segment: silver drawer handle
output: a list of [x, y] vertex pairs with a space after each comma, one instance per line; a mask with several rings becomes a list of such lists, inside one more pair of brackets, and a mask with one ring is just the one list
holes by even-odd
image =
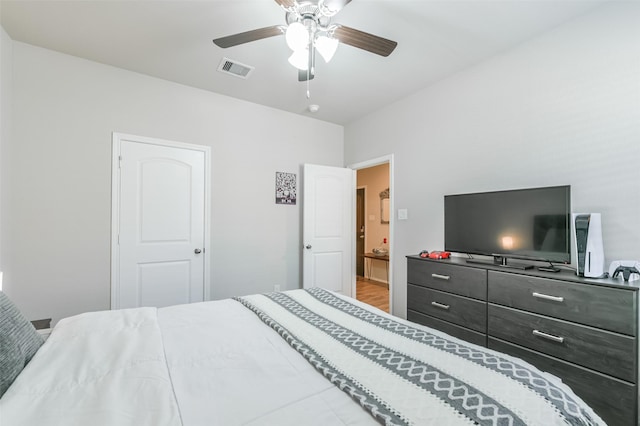
[[534, 329], [532, 333], [536, 336], [551, 340], [555, 342], [562, 343], [564, 342], [564, 337], [561, 337], [542, 332]]
[[431, 304], [433, 306], [441, 309], [448, 310], [449, 310], [450, 306], [445, 304], [437, 303], [439, 302], [432, 301]]
[[449, 280], [450, 278], [450, 276], [443, 275], [437, 274], [431, 274], [432, 278], [434, 278], [444, 280]]
[[532, 296], [537, 298], [558, 302], [563, 302], [565, 298], [561, 297], [543, 294], [541, 293], [534, 292], [533, 291]]

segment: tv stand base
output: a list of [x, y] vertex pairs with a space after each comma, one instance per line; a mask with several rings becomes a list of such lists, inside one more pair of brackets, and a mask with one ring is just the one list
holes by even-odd
[[505, 257], [500, 259], [501, 260], [494, 259], [494, 261], [483, 260], [473, 259], [466, 259], [466, 263], [475, 264], [487, 265], [491, 266], [507, 268], [512, 269], [527, 270], [532, 269], [535, 267], [529, 264], [515, 263], [508, 263]]

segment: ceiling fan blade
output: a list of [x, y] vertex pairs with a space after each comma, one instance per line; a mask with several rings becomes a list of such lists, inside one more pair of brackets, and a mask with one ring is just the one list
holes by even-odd
[[339, 11], [349, 3], [352, 1], [350, 0], [325, 0], [324, 2], [324, 6], [328, 9], [335, 13]]
[[213, 40], [214, 44], [222, 48], [226, 48], [250, 42], [266, 38], [284, 34], [285, 28], [279, 25], [277, 26], [272, 26], [248, 31], [216, 39]]
[[278, 4], [286, 9], [293, 7], [295, 4], [296, 3], [295, 0], [275, 0]]
[[385, 57], [390, 55], [397, 45], [397, 42], [393, 41], [342, 25], [337, 25], [337, 26], [332, 35], [342, 43], [374, 53]]

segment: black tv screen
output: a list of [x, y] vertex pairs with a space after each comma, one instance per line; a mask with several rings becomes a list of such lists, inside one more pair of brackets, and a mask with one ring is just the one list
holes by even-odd
[[533, 259], [566, 263], [571, 262], [570, 247], [570, 186], [549, 187], [452, 195], [445, 195], [444, 200], [445, 226], [445, 251], [494, 256], [519, 256]]

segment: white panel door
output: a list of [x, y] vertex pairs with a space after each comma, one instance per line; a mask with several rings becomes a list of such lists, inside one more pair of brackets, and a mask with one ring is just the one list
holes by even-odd
[[304, 164], [303, 207], [303, 284], [305, 288], [318, 286], [350, 296], [354, 274], [353, 267], [352, 238], [354, 222], [354, 171], [350, 169]]
[[203, 301], [205, 291], [205, 238], [206, 152], [182, 147], [161, 145], [129, 138], [120, 140], [119, 230], [117, 291], [113, 292], [112, 308], [128, 308], [144, 306], [158, 307]]

